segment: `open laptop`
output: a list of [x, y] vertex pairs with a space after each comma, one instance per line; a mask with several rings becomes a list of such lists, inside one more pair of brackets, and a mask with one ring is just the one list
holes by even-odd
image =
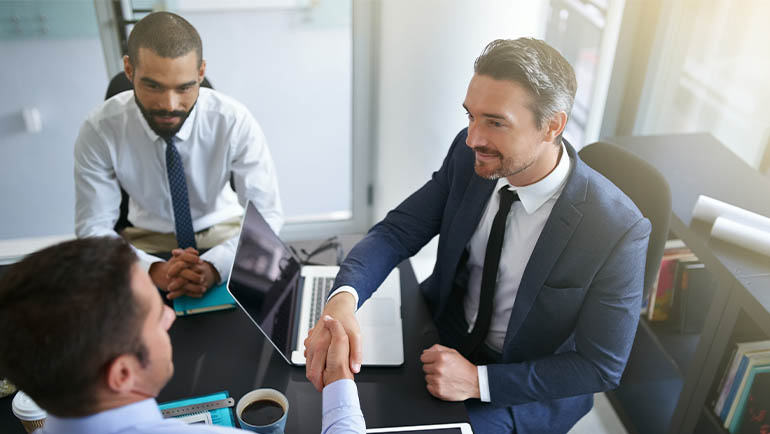
[[[292, 365], [304, 365], [304, 339], [320, 317], [325, 302], [339, 268], [335, 266], [310, 266], [302, 265], [292, 250], [287, 247], [272, 230], [253, 204], [249, 202], [246, 207], [236, 251], [227, 287], [233, 298], [285, 359]], [[363, 366], [399, 366], [404, 363], [399, 270], [394, 269], [376, 292], [356, 313], [362, 334]]]

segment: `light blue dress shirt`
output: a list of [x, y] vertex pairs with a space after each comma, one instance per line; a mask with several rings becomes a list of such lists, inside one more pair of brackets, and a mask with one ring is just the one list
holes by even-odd
[[[241, 434], [246, 432], [238, 429], [208, 425], [188, 425], [176, 419], [164, 419], [154, 399], [148, 399], [139, 402], [80, 418], [60, 418], [49, 414], [42, 429], [35, 431], [35, 434], [168, 434], [174, 433], [195, 434]], [[323, 389], [323, 407], [322, 434], [365, 434], [365, 425], [359, 402], [355, 382], [346, 379], [334, 382]]]

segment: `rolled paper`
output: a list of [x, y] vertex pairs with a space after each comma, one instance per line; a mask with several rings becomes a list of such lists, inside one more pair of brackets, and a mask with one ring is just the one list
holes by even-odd
[[712, 223], [719, 217], [724, 217], [734, 222], [740, 223], [766, 232], [770, 232], [770, 218], [744, 209], [718, 200], [704, 195], [700, 195], [695, 204], [693, 211], [693, 217], [707, 222]]
[[733, 221], [725, 217], [717, 217], [711, 231], [711, 236], [715, 238], [735, 244], [763, 255], [770, 256], [770, 232], [760, 229], [738, 222]]

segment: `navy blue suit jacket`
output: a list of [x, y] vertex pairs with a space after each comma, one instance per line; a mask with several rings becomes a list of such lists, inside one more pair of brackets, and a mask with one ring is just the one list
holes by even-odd
[[[631, 200], [609, 181], [581, 161], [571, 146], [566, 144], [573, 166], [562, 192], [549, 216], [525, 269], [513, 307], [504, 343], [501, 363], [487, 366], [492, 405], [512, 407], [517, 433], [565, 432], [592, 407], [592, 393], [608, 390], [618, 385], [632, 345], [640, 312], [646, 254], [650, 225]], [[341, 267], [334, 286], [350, 285], [358, 291], [361, 305], [397, 264], [415, 254], [436, 235], [440, 234], [437, 260], [432, 275], [421, 284], [421, 289], [437, 320], [446, 307], [461, 256], [477, 226], [496, 182], [479, 177], [474, 170], [474, 153], [465, 144], [467, 132], [464, 128], [456, 137], [441, 167], [426, 184], [393, 210], [353, 248]]]

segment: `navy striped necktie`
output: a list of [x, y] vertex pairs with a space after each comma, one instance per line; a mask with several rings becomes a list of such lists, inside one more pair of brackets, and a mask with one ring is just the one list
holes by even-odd
[[166, 139], [166, 165], [174, 215], [175, 230], [178, 246], [183, 249], [189, 247], [197, 248], [195, 240], [195, 234], [193, 228], [189, 203], [188, 193], [184, 168], [181, 158], [175, 145], [173, 137]]

